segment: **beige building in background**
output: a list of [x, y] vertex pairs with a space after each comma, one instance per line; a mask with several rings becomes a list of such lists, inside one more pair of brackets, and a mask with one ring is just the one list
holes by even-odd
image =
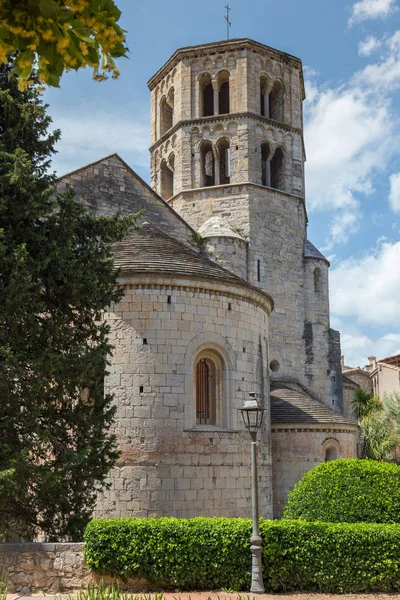
[[256, 392], [266, 411], [259, 442], [260, 511], [263, 517], [279, 516], [290, 490], [306, 471], [325, 460], [356, 456], [356, 428], [344, 403], [339, 332], [330, 329], [328, 261], [308, 239], [304, 178], [303, 102], [305, 97], [301, 60], [249, 39], [237, 39], [178, 49], [149, 81], [151, 97], [151, 188], [117, 155], [110, 156], [60, 178], [59, 190], [74, 187], [80, 200], [94, 212], [101, 214], [144, 212], [142, 227], [116, 248], [116, 260], [126, 297], [104, 315], [110, 325], [114, 352], [104, 387], [114, 395], [117, 410], [114, 429], [122, 455], [109, 476], [110, 488], [99, 497], [96, 515], [106, 517], [172, 515], [180, 517], [207, 516], [250, 516], [251, 499], [249, 439], [237, 412], [250, 392]]
[[393, 393], [400, 393], [400, 355], [400, 354], [377, 361], [375, 356], [368, 357], [369, 364], [362, 368], [352, 368], [344, 365], [344, 358], [342, 355], [342, 372], [345, 377], [353, 381], [362, 388], [369, 391], [378, 396], [383, 400], [385, 395]]

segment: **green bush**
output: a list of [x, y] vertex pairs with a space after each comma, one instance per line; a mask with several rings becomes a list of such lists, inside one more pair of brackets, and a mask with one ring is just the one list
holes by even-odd
[[340, 522], [353, 523], [359, 522], [400, 523], [400, 467], [389, 463], [366, 460], [352, 459], [341, 459], [321, 464], [304, 475], [290, 494], [283, 513], [283, 519], [300, 519], [308, 521]]
[[289, 521], [267, 522], [262, 523], [264, 579], [267, 590], [279, 592], [303, 590], [330, 593], [354, 593], [384, 591], [388, 592], [400, 591], [400, 525], [371, 524], [361, 523], [354, 524]]
[[147, 519], [123, 519], [95, 520], [89, 523], [85, 533], [85, 552], [86, 562], [89, 568], [103, 574], [119, 575], [123, 578], [144, 578], [152, 583], [160, 583], [182, 589], [199, 588], [208, 589], [226, 587], [239, 590], [246, 586], [250, 578], [251, 560], [249, 549], [249, 540], [251, 533], [251, 522], [245, 519], [207, 518], [181, 519], [173, 518], [151, 518]]
[[[212, 589], [227, 588], [237, 590], [249, 589], [251, 564], [249, 541], [252, 523], [246, 519], [198, 518], [194, 519], [152, 518], [148, 519], [95, 520], [89, 523], [85, 535], [85, 556], [88, 567], [100, 574], [118, 575], [124, 578], [144, 578], [161, 586], [171, 586], [176, 589]], [[339, 593], [386, 591], [400, 591], [400, 526], [377, 524], [338, 524], [287, 520], [283, 521], [261, 521], [261, 532], [263, 540], [263, 562], [264, 582], [267, 590], [276, 592], [300, 590]]]

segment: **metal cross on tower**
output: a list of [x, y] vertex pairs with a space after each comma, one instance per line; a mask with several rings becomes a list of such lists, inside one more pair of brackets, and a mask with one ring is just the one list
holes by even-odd
[[228, 3], [225, 7], [227, 12], [226, 13], [225, 19], [227, 23], [227, 38], [229, 41], [229, 28], [231, 27], [231, 23], [229, 19], [229, 13], [231, 9], [229, 6], [229, 4]]

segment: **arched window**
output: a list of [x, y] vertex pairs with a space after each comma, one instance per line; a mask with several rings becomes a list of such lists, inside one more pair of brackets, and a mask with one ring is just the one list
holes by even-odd
[[271, 161], [270, 162], [270, 167], [271, 187], [276, 189], [283, 190], [285, 189], [284, 182], [284, 156], [283, 152], [281, 148], [277, 148]]
[[169, 104], [166, 97], [164, 95], [160, 103], [160, 136], [164, 135], [173, 125], [173, 108]]
[[269, 117], [269, 94], [267, 93], [268, 85], [268, 81], [266, 76], [260, 76], [260, 112], [261, 116]]
[[277, 80], [274, 84], [272, 89], [269, 95], [269, 117], [277, 121], [284, 122], [284, 89], [283, 85], [281, 81]]
[[198, 356], [195, 362], [195, 375], [196, 411], [196, 425], [221, 425], [222, 421], [223, 366], [222, 358], [213, 351], [203, 350]]
[[169, 90], [168, 95], [168, 97], [167, 102], [171, 110], [171, 128], [174, 124], [174, 89], [173, 87]]
[[214, 92], [211, 80], [211, 76], [208, 74], [204, 74], [199, 78], [200, 92], [200, 115], [205, 117], [214, 115]]
[[162, 161], [161, 166], [160, 172], [161, 178], [161, 191], [160, 196], [165, 200], [167, 200], [173, 196], [174, 192], [174, 155], [169, 156], [169, 164], [164, 160]]
[[270, 187], [271, 185], [271, 175], [269, 158], [270, 154], [270, 148], [267, 142], [261, 145], [261, 162], [262, 184], [263, 186]]
[[218, 76], [218, 81], [219, 93], [218, 97], [219, 101], [219, 114], [228, 114], [230, 111], [230, 96], [229, 77], [229, 73], [226, 71], [222, 71]]
[[229, 184], [230, 182], [230, 144], [228, 140], [223, 139], [218, 142], [219, 171], [219, 181], [220, 185]]
[[215, 186], [215, 161], [214, 157], [213, 148], [211, 142], [204, 142], [201, 147], [201, 186], [204, 187]]
[[326, 447], [325, 456], [325, 462], [336, 460], [338, 457], [338, 451], [336, 447], [335, 446], [331, 446], [327, 448]]
[[319, 294], [322, 290], [321, 271], [319, 267], [315, 267], [313, 274], [314, 280], [314, 291]]

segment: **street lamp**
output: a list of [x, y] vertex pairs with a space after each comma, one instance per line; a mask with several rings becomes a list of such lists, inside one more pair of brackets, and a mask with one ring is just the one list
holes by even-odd
[[258, 489], [257, 464], [256, 444], [257, 434], [261, 427], [264, 415], [264, 408], [257, 398], [255, 393], [250, 393], [248, 398], [240, 410], [246, 428], [250, 434], [251, 438], [251, 464], [252, 486], [252, 535], [250, 539], [251, 545], [250, 549], [252, 554], [252, 579], [250, 591], [254, 593], [264, 593], [264, 588], [262, 570], [262, 550], [261, 539], [259, 531]]

